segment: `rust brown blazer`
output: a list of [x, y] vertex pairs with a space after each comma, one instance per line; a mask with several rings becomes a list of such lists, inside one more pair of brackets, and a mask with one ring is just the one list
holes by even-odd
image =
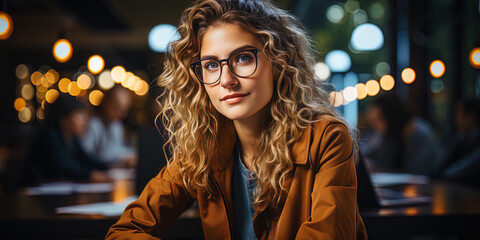
[[[283, 207], [275, 209], [268, 207], [261, 211], [257, 210], [254, 217], [254, 228], [258, 239], [341, 239], [344, 240], [367, 239], [365, 228], [359, 213], [356, 198], [356, 189], [357, 185], [354, 161], [354, 152], [350, 136], [346, 126], [329, 116], [322, 116], [320, 120], [304, 131], [292, 148], [294, 171], [284, 185], [288, 191]], [[233, 151], [237, 137], [232, 123], [222, 134], [222, 149], [213, 160], [215, 164], [213, 171], [212, 183], [215, 189], [214, 200], [205, 200], [204, 193], [186, 189], [182, 182], [178, 173], [178, 166], [174, 161], [149, 182], [138, 200], [128, 206], [119, 220], [109, 230], [106, 239], [158, 239], [162, 231], [197, 200], [199, 207], [205, 239], [232, 239], [234, 231], [231, 180], [233, 164]], [[265, 220], [268, 215], [269, 221]]]

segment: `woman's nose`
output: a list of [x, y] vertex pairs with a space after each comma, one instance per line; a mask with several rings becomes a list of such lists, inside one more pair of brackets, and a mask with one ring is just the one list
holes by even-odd
[[221, 86], [225, 88], [231, 88], [237, 86], [238, 84], [239, 83], [237, 78], [232, 72], [226, 63], [222, 65], [222, 70], [220, 78], [221, 78], [220, 81]]

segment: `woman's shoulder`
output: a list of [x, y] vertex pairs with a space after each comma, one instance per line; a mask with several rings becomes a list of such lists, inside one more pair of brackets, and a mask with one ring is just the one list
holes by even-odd
[[352, 139], [347, 125], [342, 121], [334, 116], [327, 115], [323, 115], [318, 117], [316, 122], [312, 124], [309, 150], [312, 167], [316, 169], [326, 161], [340, 163], [353, 157], [353, 148]]
[[318, 116], [315, 121], [312, 125], [311, 127], [314, 134], [315, 135], [323, 135], [326, 133], [343, 132], [349, 135], [348, 127], [347, 127], [345, 123], [335, 116], [323, 114]]

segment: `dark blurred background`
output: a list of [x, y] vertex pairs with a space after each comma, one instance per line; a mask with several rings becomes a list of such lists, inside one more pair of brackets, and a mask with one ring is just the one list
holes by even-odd
[[[318, 63], [314, 68], [320, 81], [328, 81], [336, 87], [331, 93], [331, 101], [349, 122], [360, 130], [359, 143], [370, 167], [374, 170], [425, 174], [433, 178], [448, 179], [459, 167], [450, 165], [464, 160], [463, 156], [469, 156], [474, 165], [479, 166], [480, 153], [469, 154], [480, 149], [478, 100], [480, 93], [480, 9], [478, 0], [285, 0], [275, 0], [276, 4], [297, 16], [305, 26], [313, 41]], [[156, 111], [154, 102], [160, 91], [155, 84], [155, 79], [161, 72], [166, 42], [176, 37], [174, 30], [183, 11], [192, 1], [135, 0], [89, 0], [79, 1], [57, 0], [0, 0], [0, 198], [19, 189], [22, 185], [22, 177], [29, 154], [45, 120], [45, 106], [54, 102], [62, 94], [72, 95], [85, 104], [89, 117], [97, 111], [105, 93], [116, 84], [127, 89], [131, 99], [127, 114], [121, 120], [125, 145], [134, 149], [143, 149], [138, 143], [153, 124]], [[57, 53], [66, 55], [54, 58], [54, 45], [59, 38], [70, 41], [71, 49], [59, 49]], [[465, 179], [461, 176], [458, 180], [463, 184], [479, 188], [478, 177]], [[98, 62], [90, 67], [88, 61], [94, 55], [99, 55]], [[421, 160], [420, 156], [427, 147], [433, 153]], [[407, 160], [420, 158], [412, 166]], [[398, 124], [390, 119], [405, 119]], [[395, 100], [377, 100], [394, 96]], [[459, 149], [468, 142], [468, 149]], [[165, 27], [154, 33], [157, 26]], [[401, 115], [403, 106], [407, 115]], [[432, 142], [427, 146], [421, 146], [426, 142]], [[480, 175], [475, 169], [473, 175]], [[145, 150], [138, 155], [145, 155]]]

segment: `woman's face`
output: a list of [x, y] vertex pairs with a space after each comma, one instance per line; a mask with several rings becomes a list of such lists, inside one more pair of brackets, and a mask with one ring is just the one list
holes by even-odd
[[[211, 102], [220, 113], [231, 120], [261, 119], [267, 111], [266, 107], [273, 95], [273, 76], [271, 63], [263, 52], [257, 52], [257, 68], [254, 74], [248, 77], [239, 77], [233, 74], [227, 66], [226, 62], [222, 62], [222, 71], [220, 79], [217, 83], [210, 85], [204, 85]], [[220, 25], [210, 26], [205, 33], [201, 43], [201, 58], [207, 56], [216, 58], [217, 60], [226, 59], [234, 52], [239, 49], [263, 49], [262, 44], [254, 35], [244, 30], [238, 25], [225, 23]]]

